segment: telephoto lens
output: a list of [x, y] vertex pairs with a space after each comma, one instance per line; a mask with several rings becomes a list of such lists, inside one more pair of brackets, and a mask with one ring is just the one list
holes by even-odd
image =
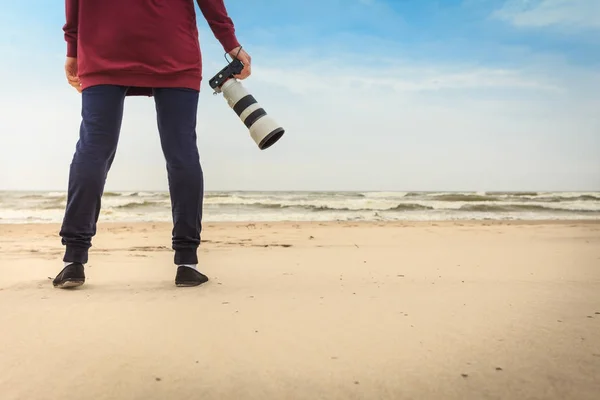
[[243, 68], [243, 64], [238, 59], [234, 59], [229, 65], [224, 68], [209, 81], [210, 86], [215, 90], [215, 94], [221, 92], [229, 105], [249, 130], [250, 135], [253, 140], [261, 150], [267, 149], [277, 142], [283, 135], [285, 131], [265, 110], [257, 101], [234, 76], [240, 73]]

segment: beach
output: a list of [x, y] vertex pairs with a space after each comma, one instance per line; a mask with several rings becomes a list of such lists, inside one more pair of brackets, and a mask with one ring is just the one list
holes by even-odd
[[199, 269], [211, 279], [207, 284], [193, 288], [176, 288], [169, 222], [100, 222], [86, 269], [87, 284], [75, 290], [53, 289], [51, 279], [62, 269], [62, 253], [57, 222], [0, 224], [0, 387], [1, 399], [400, 399], [596, 399], [600, 390], [600, 220], [356, 221], [204, 222]]

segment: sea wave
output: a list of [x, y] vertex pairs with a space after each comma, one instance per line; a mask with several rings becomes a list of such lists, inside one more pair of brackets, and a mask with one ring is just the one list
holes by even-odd
[[267, 203], [256, 202], [252, 203], [246, 203], [241, 205], [228, 203], [215, 205], [220, 209], [225, 208], [234, 208], [241, 207], [272, 210], [283, 209], [291, 209], [313, 211], [348, 211], [352, 212], [369, 211], [400, 211], [423, 210], [430, 210], [435, 209], [431, 206], [413, 203], [402, 203], [386, 207], [349, 207], [344, 203], [326, 205], [318, 204], [284, 203]]
[[414, 211], [433, 210], [433, 207], [419, 204], [407, 203], [402, 203], [390, 208], [365, 208], [359, 209], [339, 208], [323, 206], [308, 206], [302, 207], [314, 211], [341, 211], [364, 212], [381, 212], [392, 211], [396, 212], [403, 211]]
[[428, 210], [433, 210], [434, 208], [433, 206], [423, 205], [424, 204], [405, 203], [401, 203], [396, 206], [389, 209], [386, 211], [407, 211]]
[[[204, 194], [204, 219], [213, 221], [266, 220], [304, 220], [308, 221], [347, 220], [402, 220], [477, 219], [481, 218], [498, 219], [600, 219], [600, 192], [442, 192], [407, 191], [402, 192], [276, 192], [212, 191]], [[157, 221], [171, 221], [171, 200], [168, 192], [134, 191], [124, 192], [106, 191], [102, 200], [101, 219], [113, 221], [144, 220]], [[0, 222], [60, 222], [65, 210], [67, 198], [66, 192], [0, 192]]]
[[501, 191], [489, 191], [484, 193], [486, 193], [486, 195], [495, 196], [500, 196], [521, 197], [525, 197], [523, 196], [532, 197], [537, 196], [540, 194], [537, 192], [531, 192], [523, 191], [519, 192]]
[[139, 202], [125, 202], [127, 203], [117, 205], [109, 208], [126, 209], [153, 207], [162, 207], [165, 205], [163, 202], [157, 201], [141, 201]]
[[330, 204], [326, 205], [315, 202], [315, 204], [289, 203], [277, 202], [279, 203], [266, 203], [256, 202], [240, 204], [233, 204], [229, 203], [208, 205], [220, 210], [229, 209], [261, 209], [273, 211], [282, 210], [328, 211], [333, 212], [345, 211], [354, 212], [391, 212], [414, 211], [436, 210], [441, 211], [473, 211], [477, 212], [540, 211], [573, 212], [596, 212], [600, 213], [600, 204], [596, 205], [591, 205], [583, 203], [571, 202], [553, 206], [541, 203], [534, 204], [514, 203], [507, 203], [497, 202], [493, 203], [485, 202], [474, 203], [466, 202], [432, 202], [428, 203], [422, 202], [409, 202], [395, 203], [389, 206], [373, 206], [353, 207], [349, 207], [347, 203]]
[[600, 209], [573, 208], [561, 207], [555, 207], [538, 204], [468, 204], [460, 207], [458, 210], [468, 212], [483, 212], [494, 213], [499, 212], [503, 213], [508, 212], [542, 212], [565, 213], [596, 213], [600, 215]]
[[588, 195], [582, 195], [574, 198], [569, 198], [569, 200], [586, 201], [600, 201], [600, 196]]
[[434, 200], [440, 201], [455, 202], [475, 202], [500, 201], [500, 198], [491, 196], [474, 194], [441, 194], [439, 195], [434, 195], [430, 197]]
[[145, 197], [160, 198], [164, 198], [169, 197], [169, 193], [167, 192], [111, 192], [103, 192], [103, 197]]

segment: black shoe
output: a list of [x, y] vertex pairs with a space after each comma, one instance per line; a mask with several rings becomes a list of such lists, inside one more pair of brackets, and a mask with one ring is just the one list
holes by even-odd
[[175, 281], [176, 286], [181, 287], [189, 287], [201, 285], [209, 280], [207, 276], [204, 275], [195, 269], [183, 266], [178, 266]]
[[85, 280], [84, 268], [81, 263], [72, 263], [64, 268], [56, 277], [53, 282], [54, 287], [63, 288], [71, 288], [80, 286], [84, 284]]

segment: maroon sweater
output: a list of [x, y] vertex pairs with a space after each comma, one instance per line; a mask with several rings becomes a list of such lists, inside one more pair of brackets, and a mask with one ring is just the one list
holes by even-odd
[[[93, 85], [106, 84], [130, 86], [129, 95], [151, 95], [152, 87], [183, 87], [199, 90], [202, 77], [202, 60], [199, 43], [194, 0], [66, 0], [66, 23], [63, 27], [68, 57], [77, 57], [79, 75], [83, 89]], [[223, 0], [196, 0], [213, 33], [227, 53], [239, 46], [233, 24], [227, 13]]]

